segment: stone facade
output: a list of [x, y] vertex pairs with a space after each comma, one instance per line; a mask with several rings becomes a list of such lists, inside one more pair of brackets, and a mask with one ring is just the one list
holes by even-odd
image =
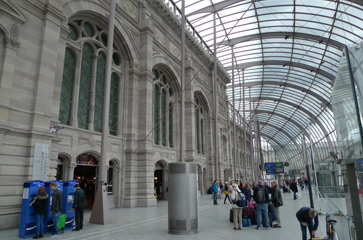
[[[33, 180], [33, 169], [35, 145], [41, 143], [48, 147], [48, 154], [45, 180], [55, 180], [60, 157], [63, 161], [62, 181], [74, 179], [74, 170], [77, 166], [77, 157], [83, 154], [91, 154], [95, 159], [100, 159], [101, 141], [101, 133], [93, 130], [96, 121], [92, 113], [96, 112], [95, 100], [90, 102], [89, 109], [90, 113], [86, 128], [78, 127], [77, 109], [80, 91], [83, 87], [79, 80], [82, 70], [80, 56], [83, 40], [72, 42], [70, 23], [87, 21], [96, 25], [99, 32], [107, 31], [109, 8], [109, 1], [91, 0], [22, 0], [18, 1], [0, 0], [0, 216], [0, 228], [16, 227], [18, 223], [22, 196], [23, 181]], [[179, 104], [178, 97], [180, 93], [180, 29], [178, 25], [178, 17], [160, 0], [139, 1], [133, 0], [122, 0], [117, 4], [114, 45], [120, 55], [121, 64], [114, 64], [113, 68], [119, 77], [117, 128], [116, 133], [109, 137], [107, 160], [113, 162], [113, 190], [110, 196], [111, 205], [117, 207], [144, 207], [156, 205], [154, 182], [154, 173], [157, 162], [163, 169], [163, 193], [167, 191], [167, 163], [179, 161]], [[224, 152], [220, 155], [220, 166], [218, 175], [214, 171], [213, 125], [212, 58], [195, 39], [188, 35], [186, 53], [185, 113], [186, 161], [196, 162], [198, 166], [199, 189], [202, 193], [206, 192], [214, 178], [229, 179], [234, 175], [226, 169], [234, 169], [232, 159], [231, 123], [228, 117], [228, 108], [226, 92], [226, 85], [230, 80], [222, 68], [218, 69], [219, 92], [218, 92], [220, 140], [221, 145], [225, 140]], [[155, 144], [155, 105], [154, 100], [155, 74], [154, 69], [159, 69], [167, 75], [174, 93], [172, 114], [168, 115], [167, 121], [172, 122], [167, 127], [169, 145]], [[74, 77], [72, 101], [69, 124], [60, 124], [60, 110], [66, 48], [73, 49], [77, 58]], [[238, 164], [236, 166], [236, 173], [248, 181], [252, 179], [251, 149], [249, 139], [247, 143], [247, 159], [243, 160], [242, 150], [243, 128], [237, 127]], [[197, 126], [195, 114], [195, 98], [200, 99], [203, 111], [201, 137], [196, 132]], [[94, 100], [96, 88], [91, 86], [90, 97]], [[96, 73], [92, 73], [92, 84], [95, 84]], [[197, 144], [204, 149], [197, 151]], [[50, 127], [57, 130], [50, 132]], [[97, 53], [96, 60], [101, 56]]]

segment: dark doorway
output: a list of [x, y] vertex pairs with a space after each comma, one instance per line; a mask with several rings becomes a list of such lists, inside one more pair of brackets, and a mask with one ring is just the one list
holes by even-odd
[[87, 199], [87, 203], [88, 203], [87, 209], [92, 209], [94, 201], [97, 186], [98, 176], [98, 160], [90, 154], [86, 153], [78, 156], [76, 161], [78, 165], [77, 166], [74, 171], [74, 179], [79, 182], [81, 187], [84, 191]]
[[63, 169], [64, 159], [60, 156], [58, 156], [57, 163], [57, 167], [56, 180], [64, 180], [63, 177]]
[[88, 205], [87, 209], [92, 209], [95, 195], [96, 185], [96, 177], [97, 167], [95, 166], [87, 166], [79, 165], [75, 168], [74, 173], [74, 179], [79, 182], [81, 187], [84, 191], [87, 199]]
[[154, 182], [155, 196], [157, 199], [158, 200], [162, 200], [163, 198], [163, 184], [162, 186], [163, 178], [163, 170], [156, 170], [154, 174]]

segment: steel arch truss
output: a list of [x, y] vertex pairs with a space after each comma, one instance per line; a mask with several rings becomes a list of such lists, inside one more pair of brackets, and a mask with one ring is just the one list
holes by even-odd
[[[316, 146], [314, 150], [322, 156], [336, 148], [335, 137], [335, 126], [331, 103], [331, 92], [344, 46], [357, 43], [363, 40], [363, 0], [318, 0], [314, 1], [306, 0], [291, 0], [281, 1], [267, 0], [263, 1], [253, 0], [187, 0], [185, 10], [192, 33], [211, 55], [214, 41], [213, 22], [213, 17], [216, 13], [217, 25], [216, 35], [217, 47], [217, 58], [230, 75], [234, 70], [233, 89], [231, 82], [227, 87], [227, 92], [229, 99], [240, 114], [245, 110], [246, 120], [253, 123], [251, 115], [256, 114], [259, 122], [261, 136], [270, 143], [277, 152], [287, 160], [292, 160], [297, 166], [300, 156], [301, 136], [305, 134], [322, 148], [326, 148], [324, 154]], [[177, 7], [181, 8], [181, 0], [162, 0]], [[231, 98], [234, 90], [234, 99]]]

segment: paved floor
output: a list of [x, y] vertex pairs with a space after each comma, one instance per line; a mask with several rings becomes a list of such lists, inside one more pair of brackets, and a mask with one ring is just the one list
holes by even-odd
[[[138, 240], [178, 240], [191, 239], [195, 240], [228, 239], [234, 239], [239, 238], [259, 240], [274, 239], [299, 240], [301, 239], [300, 227], [295, 216], [295, 214], [300, 207], [309, 205], [308, 192], [304, 191], [301, 198], [296, 201], [292, 199], [292, 194], [283, 194], [284, 205], [281, 209], [281, 214], [282, 228], [268, 231], [264, 229], [257, 231], [254, 226], [250, 227], [244, 227], [242, 231], [237, 231], [233, 230], [233, 224], [229, 222], [229, 216], [230, 204], [223, 204], [223, 200], [219, 200], [219, 205], [216, 206], [212, 205], [211, 195], [203, 195], [199, 201], [199, 228], [197, 234], [187, 235], [173, 235], [168, 233], [167, 214], [167, 201], [159, 201], [157, 207], [141, 208], [131, 208], [112, 209], [111, 213], [112, 223], [106, 226], [90, 224], [88, 222], [90, 212], [85, 212], [85, 221], [84, 230], [77, 232], [67, 231], [55, 239], [65, 239], [69, 240], [76, 239], [107, 239]], [[0, 239], [5, 240], [18, 239], [18, 229], [0, 230]]]

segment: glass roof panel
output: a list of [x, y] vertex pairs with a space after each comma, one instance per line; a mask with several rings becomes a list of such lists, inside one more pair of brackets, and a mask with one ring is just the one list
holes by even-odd
[[[363, 41], [363, 6], [356, 4], [354, 0], [349, 1], [317, 0], [268, 0], [262, 1], [242, 0], [238, 1], [210, 0], [187, 0], [186, 5], [186, 14], [203, 10], [195, 15], [188, 15], [187, 19], [213, 52], [213, 11], [217, 10], [217, 58], [232, 78], [232, 61], [235, 61], [234, 82], [235, 100], [232, 99], [232, 83], [227, 84], [227, 96], [241, 114], [245, 103], [246, 118], [249, 122], [251, 110], [255, 109], [262, 121], [266, 121], [260, 135], [267, 140], [280, 156], [291, 160], [297, 165], [301, 165], [300, 155], [295, 144], [281, 131], [275, 131], [279, 127], [292, 137], [297, 137], [301, 135], [301, 130], [296, 124], [309, 131], [314, 142], [321, 146], [323, 155], [329, 154], [325, 146], [335, 146], [334, 138], [336, 138], [335, 127], [332, 113], [330, 109], [331, 88], [338, 68], [342, 46]], [[181, 0], [164, 0], [172, 9], [175, 3], [180, 10]], [[234, 41], [234, 58], [232, 58], [232, 50], [230, 45], [220, 44], [228, 40]], [[243, 103], [243, 91], [245, 91], [245, 102]], [[241, 88], [244, 80], [246, 88]]]

